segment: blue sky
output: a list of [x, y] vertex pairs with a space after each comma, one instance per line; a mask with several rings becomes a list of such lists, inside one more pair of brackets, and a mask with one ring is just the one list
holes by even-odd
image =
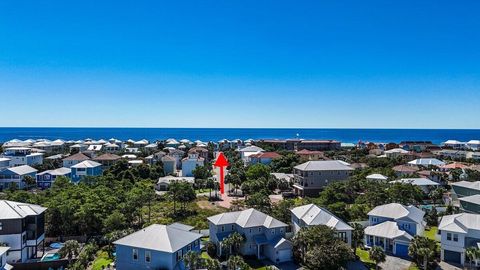
[[478, 17], [480, 1], [402, 1], [163, 1], [24, 1], [0, 1], [0, 93], [3, 115], [0, 119], [0, 126], [165, 127], [316, 127], [413, 128], [480, 128], [480, 21]]

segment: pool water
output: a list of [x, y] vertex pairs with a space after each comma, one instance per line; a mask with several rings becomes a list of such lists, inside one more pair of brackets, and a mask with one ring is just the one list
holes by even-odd
[[43, 261], [51, 261], [60, 259], [61, 257], [59, 253], [50, 253], [45, 255], [44, 255], [42, 259], [40, 260]]

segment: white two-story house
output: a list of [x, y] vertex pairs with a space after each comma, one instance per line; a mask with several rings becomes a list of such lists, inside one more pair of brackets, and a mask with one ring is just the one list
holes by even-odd
[[43, 153], [33, 153], [30, 147], [12, 147], [10, 148], [6, 148], [1, 156], [1, 157], [10, 159], [9, 164], [12, 167], [16, 166], [27, 165], [31, 166], [44, 163], [43, 162]]
[[340, 219], [327, 210], [323, 208], [317, 206], [313, 204], [308, 204], [291, 209], [292, 215], [293, 232], [296, 234], [301, 228], [306, 227], [320, 225], [325, 225], [335, 230], [338, 237], [351, 246], [352, 240], [352, 234], [353, 228], [345, 222]]
[[[465, 252], [468, 247], [478, 247], [478, 243], [480, 243], [480, 214], [460, 213], [462, 214], [447, 215], [442, 217], [441, 221], [438, 227], [438, 233], [440, 234], [441, 242], [441, 260], [453, 263], [464, 265], [465, 263]], [[477, 260], [477, 265], [480, 265]]]
[[235, 232], [239, 233], [245, 239], [240, 248], [240, 253], [245, 256], [255, 256], [259, 259], [268, 259], [275, 263], [280, 263], [292, 260], [292, 243], [284, 238], [288, 225], [274, 218], [254, 209], [248, 209], [242, 211], [230, 212], [219, 214], [208, 218], [210, 235], [210, 240], [217, 245], [218, 254], [222, 255], [222, 241]]

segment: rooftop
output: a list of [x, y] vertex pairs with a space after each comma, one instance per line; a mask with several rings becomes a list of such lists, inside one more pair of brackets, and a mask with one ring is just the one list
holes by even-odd
[[396, 203], [392, 203], [383, 205], [376, 207], [367, 214], [370, 216], [375, 216], [391, 218], [395, 220], [402, 219], [402, 220], [407, 219], [411, 220], [419, 224], [423, 222], [423, 218], [425, 214], [423, 211], [414, 206], [406, 206]]
[[343, 161], [335, 160], [329, 160], [327, 161], [309, 161], [296, 166], [294, 168], [299, 170], [306, 171], [330, 171], [334, 170], [353, 171], [354, 169], [349, 164]]
[[216, 225], [231, 224], [236, 224], [244, 228], [264, 226], [264, 227], [268, 228], [287, 227], [288, 225], [282, 222], [255, 209], [251, 208], [246, 210], [241, 211], [231, 212], [224, 213], [209, 217], [207, 220]]
[[333, 228], [337, 230], [353, 230], [353, 228], [349, 225], [337, 217], [327, 210], [323, 208], [317, 206], [313, 204], [309, 204], [293, 208], [291, 211], [294, 216], [303, 221], [308, 225], [325, 225], [329, 227]]
[[29, 216], [38, 215], [42, 213], [47, 209], [43, 207], [38, 205], [17, 202], [5, 200], [0, 200], [0, 219], [14, 219], [23, 218]]

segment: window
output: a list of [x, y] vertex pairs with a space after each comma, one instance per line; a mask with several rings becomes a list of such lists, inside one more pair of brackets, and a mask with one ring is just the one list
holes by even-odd
[[447, 233], [447, 240], [450, 241], [452, 240], [452, 236], [451, 233]]
[[180, 261], [182, 258], [182, 250], [179, 250], [177, 253], [177, 261]]
[[225, 230], [225, 226], [222, 225], [221, 227], [221, 231], [224, 232]]
[[232, 223], [231, 228], [232, 232], [234, 229], [234, 225]]
[[[3, 225], [0, 221], [0, 231], [3, 230]], [[1, 265], [1, 264], [0, 263], [0, 265]]]
[[138, 250], [136, 249], [132, 249], [132, 254], [133, 260], [138, 260]]
[[275, 229], [272, 229], [271, 232], [271, 234], [275, 234]]
[[23, 243], [25, 246], [26, 242], [26, 234], [25, 233], [22, 237], [23, 239]]
[[249, 231], [250, 235], [252, 233], [252, 229], [250, 227]]
[[191, 250], [191, 245], [190, 243], [187, 247], [187, 252]]
[[346, 232], [338, 232], [337, 235], [338, 238], [345, 242], [347, 242], [347, 237]]
[[282, 228], [280, 228], [280, 233], [283, 233], [284, 231], [284, 229]]
[[151, 251], [145, 251], [145, 262], [149, 263], [150, 261], [151, 263]]
[[262, 230], [261, 226], [260, 228], [259, 226], [259, 232], [263, 231]]
[[458, 234], [453, 234], [453, 241], [458, 242]]

